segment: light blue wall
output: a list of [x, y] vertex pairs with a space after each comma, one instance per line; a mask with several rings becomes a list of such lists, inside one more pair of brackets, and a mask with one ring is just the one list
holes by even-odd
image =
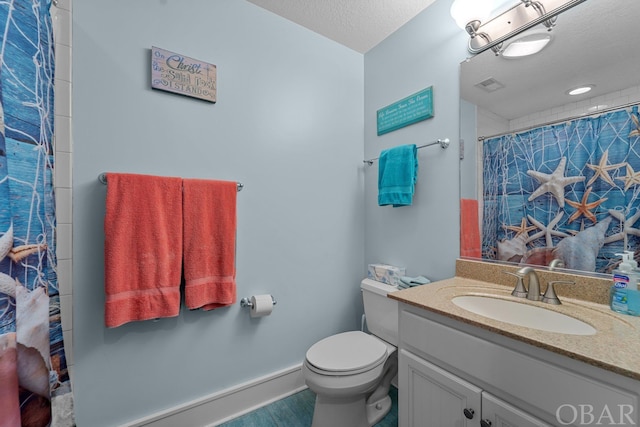
[[[423, 274], [433, 279], [441, 279], [453, 276], [455, 261], [459, 254], [459, 80], [459, 64], [466, 56], [466, 34], [457, 27], [448, 13], [452, 0], [439, 0], [365, 55], [365, 158], [378, 157], [381, 150], [404, 144], [424, 144], [440, 138], [450, 138], [451, 144], [447, 151], [435, 146], [419, 150], [419, 174], [413, 206], [396, 208], [377, 206], [377, 163], [365, 171], [365, 259], [367, 263], [382, 262], [406, 267], [408, 276]], [[381, 108], [429, 86], [433, 86], [434, 102], [434, 118], [377, 137], [376, 111]]]
[[[78, 426], [115, 426], [302, 362], [307, 347], [326, 335], [359, 327], [361, 308], [359, 282], [364, 274], [363, 169], [364, 56], [244, 1], [109, 0], [75, 2], [73, 19], [74, 227], [74, 385]], [[183, 312], [176, 318], [130, 324], [106, 330], [103, 321], [103, 221], [106, 187], [97, 181], [98, 174], [106, 171], [236, 180], [246, 184], [238, 199], [237, 273], [238, 297], [269, 292], [279, 301], [271, 317], [253, 319], [238, 305], [209, 312]], [[156, 46], [218, 65], [218, 104], [213, 104], [150, 89], [150, 46]]]
[[[308, 347], [323, 336], [358, 327], [361, 304], [358, 285], [368, 262], [387, 262], [406, 266], [408, 275], [426, 274], [435, 279], [451, 276], [459, 252], [458, 155], [458, 64], [465, 56], [465, 37], [448, 16], [451, 0], [440, 0], [364, 56], [243, 1], [192, 0], [187, 4], [169, 0], [82, 2], [74, 4], [73, 44], [74, 202], [74, 336], [76, 412], [79, 426], [115, 426], [299, 363]], [[96, 180], [103, 170], [242, 181], [245, 186], [238, 199], [238, 297], [270, 292], [280, 301], [271, 317], [253, 320], [239, 305], [206, 313], [183, 311], [178, 318], [130, 324], [112, 330], [103, 327], [103, 219], [106, 188]], [[396, 209], [377, 206], [377, 165], [364, 169], [361, 159], [378, 156], [381, 149], [408, 143], [422, 144], [445, 136], [453, 141], [448, 151], [433, 146], [419, 151], [420, 170], [414, 206]], [[150, 46], [171, 50], [218, 65], [218, 104], [211, 104], [150, 89]], [[376, 110], [428, 86], [434, 86], [434, 118], [380, 137], [376, 136]]]

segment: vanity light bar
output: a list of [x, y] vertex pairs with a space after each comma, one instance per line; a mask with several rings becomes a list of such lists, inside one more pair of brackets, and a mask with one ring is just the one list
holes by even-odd
[[477, 54], [489, 49], [499, 52], [502, 43], [519, 34], [542, 23], [550, 29], [555, 23], [553, 18], [587, 0], [540, 0], [536, 1], [520, 0], [517, 4], [503, 13], [477, 26], [474, 32], [474, 36], [469, 39], [468, 50], [473, 54]]

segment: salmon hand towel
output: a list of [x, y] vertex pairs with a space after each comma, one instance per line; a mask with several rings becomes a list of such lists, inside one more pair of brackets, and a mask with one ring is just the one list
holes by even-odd
[[460, 199], [461, 213], [461, 225], [460, 238], [461, 256], [468, 257], [481, 258], [481, 241], [479, 227], [478, 201], [474, 199]]
[[237, 182], [193, 179], [183, 179], [183, 229], [184, 239], [183, 262], [185, 285], [185, 301], [187, 308], [209, 310], [233, 304], [236, 300], [235, 265]]
[[180, 308], [180, 295], [182, 251], [182, 178], [127, 174], [107, 173], [106, 213], [104, 221], [105, 243], [105, 323], [107, 327], [117, 327], [127, 322], [177, 316]]

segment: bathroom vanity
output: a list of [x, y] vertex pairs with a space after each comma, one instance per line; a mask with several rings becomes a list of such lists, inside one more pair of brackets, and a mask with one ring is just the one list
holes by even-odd
[[457, 297], [465, 295], [483, 296], [539, 306], [543, 303], [518, 300], [510, 295], [511, 288], [473, 279], [456, 277], [428, 285], [392, 293], [389, 297], [399, 301], [399, 423], [400, 427], [423, 426], [509, 426], [518, 427], [574, 425], [620, 425], [637, 426], [640, 419], [640, 319], [612, 313], [606, 305], [560, 297], [564, 304], [549, 309], [584, 321], [595, 328], [595, 333], [584, 335], [546, 331], [495, 320], [468, 311], [451, 302]]

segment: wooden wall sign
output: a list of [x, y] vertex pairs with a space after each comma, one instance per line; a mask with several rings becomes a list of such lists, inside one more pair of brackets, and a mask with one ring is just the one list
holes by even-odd
[[187, 56], [161, 49], [156, 47], [152, 47], [151, 68], [152, 66], [151, 82], [152, 88], [162, 90], [205, 100], [214, 103], [216, 102], [216, 87], [217, 83], [216, 72], [217, 70], [216, 65], [196, 60]]
[[380, 135], [387, 133], [429, 118], [433, 117], [433, 87], [431, 86], [425, 89], [387, 106], [377, 111], [377, 134]]

